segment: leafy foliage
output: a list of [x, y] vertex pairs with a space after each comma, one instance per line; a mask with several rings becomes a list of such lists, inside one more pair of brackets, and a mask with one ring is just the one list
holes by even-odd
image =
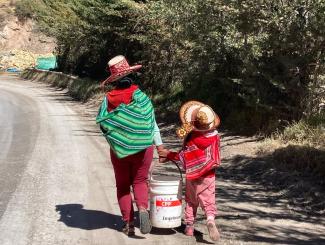
[[228, 125], [243, 131], [272, 130], [282, 124], [319, 113], [319, 106], [324, 100], [324, 85], [325, 11], [325, 2], [321, 0], [256, 0], [252, 1], [236, 0], [203, 1], [195, 0], [156, 0], [146, 1], [118, 0], [39, 0], [33, 1], [21, 0], [17, 7], [17, 13], [23, 17], [33, 17], [38, 21], [40, 28], [58, 39], [59, 66], [62, 71], [97, 78], [108, 76], [104, 72], [108, 59], [118, 54], [126, 55], [131, 63], [140, 62], [145, 65], [143, 84], [158, 102], [164, 104], [164, 109], [174, 110], [187, 99], [197, 99], [212, 105]]

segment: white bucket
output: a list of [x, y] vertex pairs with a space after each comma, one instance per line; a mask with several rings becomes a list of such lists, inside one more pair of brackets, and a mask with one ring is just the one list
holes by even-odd
[[150, 181], [150, 215], [152, 226], [159, 228], [173, 228], [181, 226], [182, 204], [182, 182], [179, 178], [170, 176], [151, 176]]

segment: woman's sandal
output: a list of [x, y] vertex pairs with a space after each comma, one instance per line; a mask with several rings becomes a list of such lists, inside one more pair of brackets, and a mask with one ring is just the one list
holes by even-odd
[[128, 236], [130, 237], [131, 236], [135, 236], [135, 229], [133, 221], [132, 223], [125, 223], [122, 229], [122, 232]]
[[146, 234], [150, 232], [152, 228], [148, 211], [145, 209], [140, 209], [139, 212], [140, 229], [140, 231], [142, 234]]

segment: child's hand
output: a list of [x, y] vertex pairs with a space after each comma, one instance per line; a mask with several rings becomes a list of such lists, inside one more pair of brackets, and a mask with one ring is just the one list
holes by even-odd
[[158, 152], [159, 157], [163, 158], [167, 158], [167, 154], [168, 155], [170, 151], [168, 149], [164, 149]]
[[160, 163], [165, 163], [169, 160], [168, 159], [163, 157], [159, 157], [159, 163], [162, 164]]

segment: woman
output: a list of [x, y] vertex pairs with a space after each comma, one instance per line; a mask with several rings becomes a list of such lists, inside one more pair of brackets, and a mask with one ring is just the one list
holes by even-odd
[[133, 82], [131, 74], [142, 67], [141, 65], [130, 66], [124, 56], [119, 55], [109, 61], [108, 65], [111, 75], [101, 84], [102, 88], [107, 83], [113, 84], [113, 89], [106, 94], [98, 113], [96, 120], [100, 127], [110, 146], [110, 153], [115, 175], [118, 201], [124, 223], [123, 232], [129, 236], [135, 235], [134, 222], [134, 212], [130, 188], [132, 185], [135, 202], [139, 211], [140, 231], [144, 234], [149, 233], [151, 229], [151, 225], [148, 212], [148, 186], [147, 182], [149, 169], [153, 158], [154, 144], [159, 152], [164, 151], [159, 129], [156, 122], [153, 107], [150, 99]]

